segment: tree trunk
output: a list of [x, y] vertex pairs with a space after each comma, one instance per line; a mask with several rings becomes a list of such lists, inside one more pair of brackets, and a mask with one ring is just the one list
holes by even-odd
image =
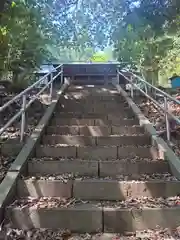
[[159, 85], [159, 71], [157, 70], [155, 70], [151, 72], [152, 80], [152, 85], [157, 86]]
[[5, 10], [5, 7], [6, 3], [10, 4], [11, 2], [11, 0], [0, 0], [0, 25], [1, 23], [1, 15], [2, 17], [1, 13]]
[[1, 0], [0, 3], [0, 12], [3, 12], [5, 5], [5, 4], [7, 0]]
[[144, 69], [143, 74], [145, 78], [145, 80], [154, 86], [157, 86], [159, 84], [159, 80], [158, 75], [159, 77], [159, 71], [157, 70], [151, 71], [153, 70], [148, 70]]

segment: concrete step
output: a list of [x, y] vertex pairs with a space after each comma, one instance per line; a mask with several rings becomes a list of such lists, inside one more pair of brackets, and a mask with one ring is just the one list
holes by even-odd
[[73, 97], [62, 98], [64, 99], [59, 99], [59, 105], [63, 104], [64, 105], [69, 105], [71, 104], [76, 105], [74, 104], [80, 105], [85, 104], [83, 105], [90, 106], [95, 106], [97, 104], [99, 106], [101, 105], [105, 105], [110, 106], [114, 104], [116, 106], [128, 106], [128, 105], [124, 98], [118, 97], [110, 97], [106, 98], [94, 97], [77, 98], [72, 96]]
[[60, 102], [56, 109], [58, 110], [56, 111], [62, 111], [73, 112], [76, 108], [76, 111], [84, 112], [84, 111], [88, 112], [92, 112], [103, 113], [106, 111], [116, 112], [118, 108], [120, 110], [126, 111], [130, 110], [127, 103], [113, 103], [109, 102], [105, 103], [94, 102], [90, 103], [92, 102], [85, 103], [81, 102], [72, 102], [68, 103], [66, 102], [62, 103]]
[[68, 125], [75, 125], [82, 126], [80, 125], [97, 126], [106, 126], [106, 125], [110, 126], [114, 125], [115, 126], [129, 126], [138, 125], [139, 123], [137, 119], [125, 119], [115, 118], [111, 120], [110, 120], [99, 118], [94, 119], [90, 118], [83, 119], [71, 118], [52, 118], [51, 123], [50, 121], [50, 126], [61, 125], [59, 126]]
[[[38, 229], [32, 229], [33, 235], [36, 236], [38, 235], [39, 239], [43, 239], [46, 234], [49, 238], [50, 239], [56, 240], [54, 239], [62, 239], [64, 238], [68, 240], [120, 240], [146, 240], [153, 239], [151, 240], [161, 239], [172, 240], [176, 239], [176, 236], [180, 236], [178, 229], [178, 228], [173, 231], [169, 228], [163, 229], [158, 229], [160, 230], [155, 229], [154, 231], [149, 229], [150, 230], [142, 231], [128, 232], [123, 234], [113, 233], [103, 233], [87, 234], [89, 233], [82, 234], [72, 233], [68, 230], [63, 231], [59, 229], [55, 230], [56, 229], [40, 229], [36, 228]], [[19, 236], [23, 239], [25, 239], [27, 235], [27, 231], [26, 230], [18, 231], [15, 229], [11, 229], [7, 233], [11, 236], [7, 239], [10, 240], [18, 239]], [[32, 232], [30, 230], [28, 233]], [[168, 237], [170, 239], [167, 239], [167, 235]]]
[[27, 197], [33, 197], [37, 198], [42, 197], [50, 197], [73, 198], [84, 200], [97, 201], [105, 200], [106, 201], [113, 201], [126, 200], [130, 198], [145, 197], [164, 198], [176, 196], [180, 195], [180, 181], [171, 176], [172, 175], [167, 173], [165, 174], [141, 175], [132, 176], [134, 175], [123, 175], [116, 178], [112, 178], [108, 177], [104, 178], [90, 179], [86, 177], [77, 177], [71, 174], [57, 175], [38, 176], [24, 177], [24, 179], [19, 179], [17, 183], [17, 190], [16, 195], [18, 198]]
[[[76, 100], [64, 99], [66, 100], [61, 100], [57, 106], [58, 111], [59, 110], [62, 109], [72, 109], [76, 108], [81, 110], [86, 109], [98, 109], [96, 110], [103, 109], [109, 109], [107, 110], [113, 109], [111, 110], [119, 109], [128, 108], [129, 106], [127, 102], [123, 101], [115, 102], [101, 101], [87, 100], [89, 101], [80, 100]], [[72, 110], [68, 110], [70, 111]]]
[[125, 146], [121, 147], [115, 146], [83, 146], [85, 147], [79, 146], [61, 145], [48, 146], [50, 145], [41, 145], [36, 148], [36, 157], [55, 157], [76, 158], [84, 159], [99, 160], [104, 160], [111, 159], [109, 160], [116, 159], [130, 157], [135, 157], [137, 156], [141, 158], [152, 158], [152, 155], [151, 148], [147, 146], [148, 147]]
[[108, 107], [113, 106], [114, 108], [119, 106], [120, 107], [128, 107], [128, 104], [125, 99], [121, 97], [111, 98], [101, 98], [91, 97], [81, 98], [69, 97], [66, 97], [59, 99], [59, 103], [57, 107], [58, 108], [62, 106], [65, 106], [70, 107], [71, 105], [74, 106], [88, 106], [86, 107], [94, 106], [92, 107], [99, 106], [104, 106]]
[[151, 144], [151, 138], [147, 135], [144, 134], [140, 135], [128, 135], [130, 136], [111, 135], [106, 137], [102, 136], [95, 137], [93, 136], [88, 136], [76, 135], [72, 136], [64, 135], [59, 135], [55, 134], [57, 135], [44, 135], [43, 139], [42, 140], [42, 144], [54, 145], [59, 144], [64, 144], [78, 146], [88, 146], [86, 145], [95, 146], [115, 146], [128, 145], [132, 145], [135, 143], [140, 146], [149, 145]]
[[113, 102], [115, 105], [122, 104], [126, 104], [127, 106], [127, 102], [125, 98], [121, 96], [119, 96], [99, 97], [89, 96], [84, 98], [78, 97], [61, 96], [61, 98], [59, 100], [59, 104], [68, 104], [66, 105], [75, 104], [81, 104], [83, 103], [89, 105], [88, 103], [93, 104], [97, 103], [98, 105], [102, 104], [100, 105], [113, 105]]
[[104, 114], [100, 113], [88, 112], [85, 113], [81, 112], [76, 112], [75, 108], [74, 111], [75, 112], [56, 112], [54, 115], [55, 118], [69, 118], [86, 119], [103, 119], [112, 120], [128, 118], [131, 119], [135, 117], [133, 113], [130, 111], [116, 111], [116, 113], [110, 113], [106, 111]]
[[71, 126], [65, 125], [67, 126], [51, 126], [47, 128], [46, 133], [48, 134], [52, 134], [71, 135], [79, 135], [92, 136], [96, 137], [103, 136], [115, 135], [124, 134], [124, 135], [143, 134], [145, 131], [143, 127], [139, 126], [128, 126], [130, 127], [124, 126], [81, 126]]
[[[41, 175], [45, 175], [50, 174], [50, 175], [57, 174], [63, 174], [67, 173], [82, 176], [98, 176], [99, 165], [99, 161], [89, 160], [91, 161], [86, 160], [76, 159], [64, 159], [58, 158], [60, 159], [50, 158], [42, 158], [40, 159], [32, 159], [32, 160], [28, 162], [28, 173], [31, 175], [37, 175], [37, 174]], [[166, 170], [168, 166], [164, 166], [164, 170]]]
[[79, 92], [83, 93], [87, 93], [95, 95], [102, 95], [100, 96], [107, 95], [114, 95], [119, 94], [117, 90], [114, 86], [106, 86], [108, 87], [104, 86], [98, 87], [99, 86], [94, 87], [88, 86], [79, 86], [73, 87], [75, 86], [68, 88], [68, 93], [76, 93], [74, 92], [79, 93]]
[[67, 100], [65, 99], [71, 100], [75, 100], [87, 102], [111, 102], [109, 101], [120, 102], [125, 101], [125, 99], [121, 96], [119, 94], [113, 95], [101, 95], [99, 94], [95, 95], [87, 93], [88, 94], [84, 93], [77, 93], [71, 92], [73, 93], [67, 93], [63, 96], [61, 97], [60, 101]]
[[99, 200], [112, 201], [125, 200], [131, 198], [136, 198], [140, 196], [143, 197], [168, 197], [175, 196], [179, 195], [180, 191], [180, 181], [163, 181], [158, 180], [150, 181], [134, 181], [102, 180], [94, 180], [75, 180], [73, 184], [73, 191], [72, 196], [78, 199], [87, 200], [94, 200], [101, 201]]
[[93, 108], [100, 107], [104, 108], [108, 108], [110, 109], [112, 107], [114, 109], [118, 107], [123, 107], [128, 108], [129, 106], [125, 99], [121, 99], [118, 101], [96, 101], [92, 98], [93, 99], [83, 100], [79, 99], [75, 99], [63, 98], [65, 99], [60, 99], [57, 106], [57, 109], [64, 108], [66, 107], [69, 108], [72, 106], [75, 107], [73, 106], [84, 108], [82, 107]]
[[71, 199], [67, 200], [60, 198], [52, 198], [48, 197], [48, 198], [31, 199], [30, 202], [28, 198], [22, 199], [17, 200], [13, 205], [7, 208], [6, 218], [9, 219], [15, 228], [26, 230], [34, 228], [47, 228], [58, 229], [68, 229], [73, 232], [102, 232], [102, 207], [99, 202], [95, 203], [85, 203], [79, 200]]
[[[27, 162], [26, 171], [20, 174], [14, 189], [16, 200], [6, 208], [5, 219], [10, 222], [12, 227], [29, 230], [38, 228], [53, 229], [66, 229], [70, 232], [81, 233], [99, 233], [102, 237], [102, 232], [123, 234], [136, 231], [161, 228], [175, 228], [179, 226], [180, 218], [180, 181], [171, 175], [171, 170], [167, 161], [158, 159], [156, 150], [152, 148], [150, 139], [145, 133], [144, 129], [140, 127], [139, 123], [123, 98], [118, 95], [117, 91], [103, 86], [96, 88], [72, 86], [60, 100], [53, 119], [46, 131], [47, 135], [43, 136], [40, 145], [36, 146], [34, 158]], [[92, 238], [89, 234], [90, 240], [111, 240], [104, 238]]]
[[180, 214], [180, 209], [177, 203], [178, 201], [174, 198], [165, 199], [161, 198], [156, 199], [154, 198], [140, 198], [138, 199], [133, 199], [129, 201], [119, 202], [113, 203], [115, 202], [108, 202], [102, 203], [103, 207], [103, 222], [104, 232], [119, 233], [139, 231], [151, 229], [157, 229], [157, 226], [162, 229], [163, 228], [177, 228], [179, 225], [180, 217], [179, 212]]
[[123, 201], [107, 201], [98, 202], [84, 201], [74, 199], [70, 199], [66, 200], [61, 198], [49, 198], [28, 198], [16, 200], [12, 205], [7, 208], [6, 215], [6, 219], [9, 219], [14, 228], [24, 229], [26, 230], [34, 228], [68, 229], [72, 232], [81, 233], [90, 233], [103, 232], [119, 233], [132, 232], [141, 230], [156, 229], [157, 227], [162, 228], [176, 228], [179, 226], [180, 218], [179, 197], [163, 199], [153, 198], [140, 198]]
[[120, 105], [116, 107], [106, 106], [105, 108], [103, 105], [99, 105], [91, 106], [92, 105], [84, 106], [72, 105], [70, 106], [63, 106], [56, 109], [56, 112], [62, 114], [73, 112], [74, 114], [79, 116], [88, 115], [88, 113], [93, 114], [106, 115], [108, 114], [106, 113], [115, 115], [119, 114], [123, 115], [127, 114], [131, 115], [133, 114], [131, 110], [127, 107]]
[[72, 159], [68, 159], [56, 158], [58, 159], [50, 158], [41, 158], [39, 159], [33, 159], [28, 162], [28, 171], [29, 175], [51, 175], [56, 174], [54, 175], [59, 175], [67, 173], [82, 176], [105, 177], [109, 176], [111, 177], [115, 177], [119, 175], [128, 175], [132, 174], [136, 175], [143, 174], [152, 174], [156, 172], [162, 174], [170, 171], [169, 167], [168, 162], [161, 160], [155, 160], [153, 161], [149, 159], [128, 159], [118, 160], [110, 161], [112, 160], [104, 161], [92, 160]]

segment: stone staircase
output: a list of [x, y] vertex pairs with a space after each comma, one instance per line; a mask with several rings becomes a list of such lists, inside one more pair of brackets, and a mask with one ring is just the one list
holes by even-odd
[[11, 223], [12, 227], [26, 230], [34, 228], [66, 229], [78, 233], [90, 233], [103, 232], [124, 234], [138, 230], [155, 229], [158, 225], [163, 228], [179, 227], [180, 219], [180, 200], [178, 196], [180, 192], [180, 182], [171, 174], [169, 165], [166, 161], [159, 159], [153, 159], [151, 139], [139, 125], [136, 118], [123, 97], [111, 86], [106, 87], [70, 86], [68, 92], [60, 99], [59, 104], [44, 135], [40, 144], [36, 149], [35, 157], [29, 160], [27, 173], [17, 181], [17, 199], [7, 208], [6, 217]]

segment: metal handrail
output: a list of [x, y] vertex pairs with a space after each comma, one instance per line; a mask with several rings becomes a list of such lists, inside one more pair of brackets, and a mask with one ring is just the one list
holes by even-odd
[[52, 71], [48, 73], [41, 78], [30, 86], [17, 95], [2, 106], [0, 108], [0, 112], [1, 112], [10, 105], [20, 98], [25, 94], [41, 83], [45, 79], [49, 76], [56, 70], [63, 66], [64, 65], [60, 65], [58, 66]]
[[170, 95], [154, 86], [148, 82], [146, 81], [142, 78], [132, 72], [130, 72], [132, 75], [133, 76], [140, 80], [140, 82], [144, 83], [145, 84], [153, 89], [157, 92], [158, 92], [164, 96], [165, 96], [169, 99], [173, 101], [178, 104], [180, 104], [180, 100], [179, 102], [178, 100], [174, 98]]
[[[61, 85], [63, 81], [63, 64], [62, 64], [58, 66], [50, 72], [46, 74], [37, 81], [20, 93], [0, 107], [0, 113], [3, 111], [18, 99], [22, 98], [22, 103], [21, 110], [17, 113], [1, 128], [0, 129], [0, 135], [2, 135], [7, 128], [11, 125], [21, 116], [21, 124], [20, 137], [20, 141], [22, 142], [24, 138], [24, 134], [26, 121], [26, 111], [37, 98], [42, 93], [50, 86], [49, 95], [50, 93], [50, 99], [52, 99], [53, 89], [53, 83], [56, 78], [60, 75], [61, 75]], [[49, 76], [50, 76], [50, 80], [27, 104], [27, 93], [28, 93], [35, 87], [40, 84]], [[53, 78], [53, 73], [60, 68], [61, 69], [60, 72], [58, 72]]]
[[[130, 78], [126, 76], [121, 72], [118, 69], [117, 73], [118, 77], [119, 80], [119, 75], [123, 76], [130, 84], [131, 86], [131, 98], [135, 97], [134, 96], [134, 88], [138, 90], [145, 96], [152, 101], [155, 106], [161, 109], [164, 115], [165, 115], [166, 133], [167, 137], [167, 141], [170, 142], [171, 134], [170, 130], [169, 117], [170, 117], [174, 120], [180, 125], [180, 119], [169, 111], [168, 106], [168, 100], [170, 100], [174, 102], [176, 104], [180, 104], [180, 101], [179, 101], [168, 94], [159, 89], [146, 81], [142, 78], [132, 72], [128, 70], [126, 71], [131, 74], [131, 76]], [[164, 107], [157, 102], [153, 97], [148, 94], [148, 86], [156, 92], [160, 93], [162, 98], [164, 98]], [[139, 82], [144, 84], [145, 88], [145, 91], [142, 90], [134, 81], [133, 77], [139, 80]]]

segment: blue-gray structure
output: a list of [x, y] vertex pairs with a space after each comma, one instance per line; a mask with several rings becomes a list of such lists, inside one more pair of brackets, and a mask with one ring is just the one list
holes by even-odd
[[171, 78], [170, 79], [171, 83], [170, 81], [171, 84], [171, 87], [175, 89], [178, 88], [180, 88], [180, 76], [174, 76]]

